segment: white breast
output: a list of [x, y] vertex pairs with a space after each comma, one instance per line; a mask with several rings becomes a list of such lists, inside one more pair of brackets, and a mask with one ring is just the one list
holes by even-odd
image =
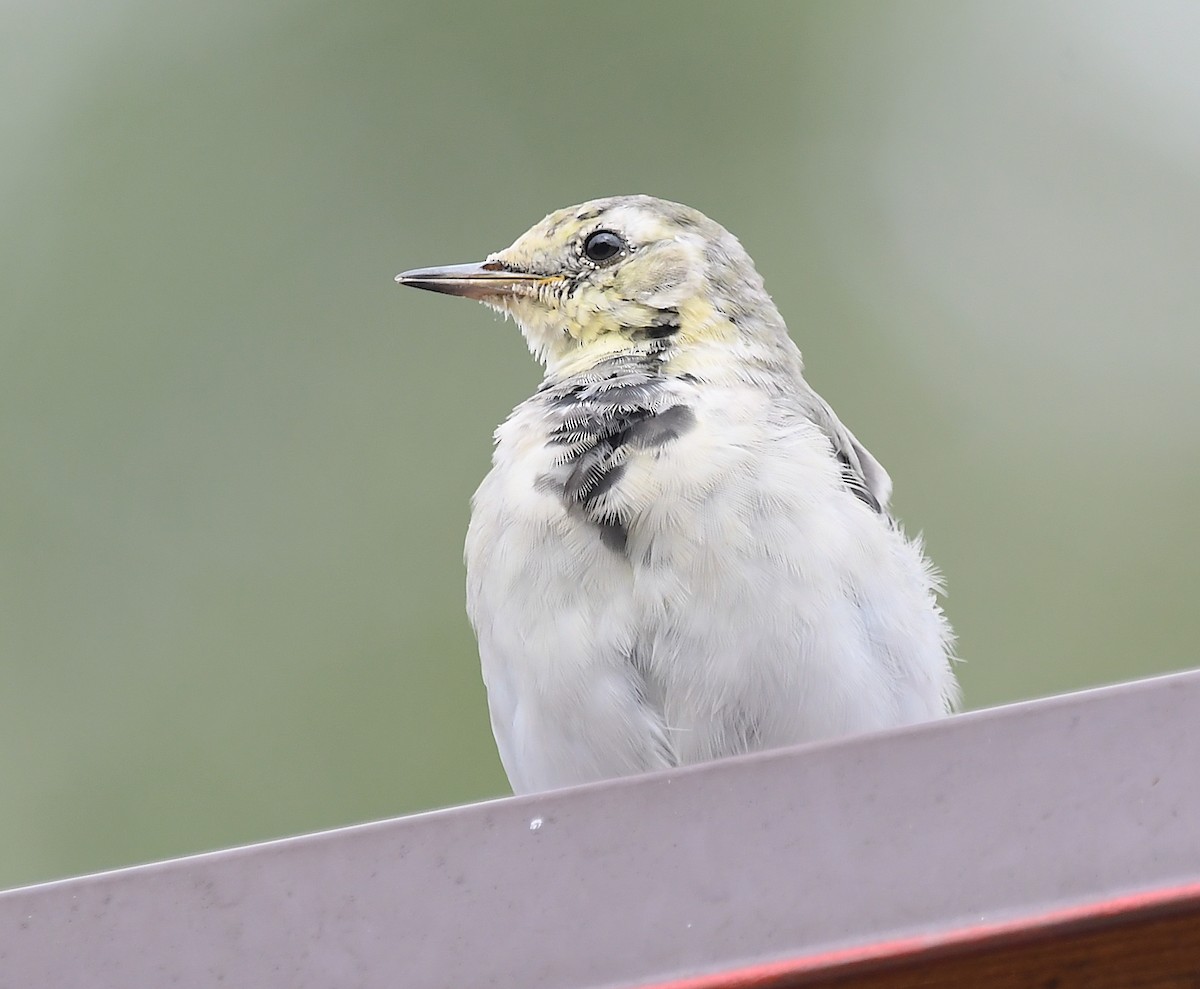
[[466, 549], [469, 615], [477, 632], [494, 733], [514, 790], [523, 793], [944, 715], [955, 688], [949, 665], [949, 630], [935, 602], [935, 579], [919, 548], [847, 488], [825, 432], [794, 408], [781, 408], [763, 390], [677, 383], [694, 416], [692, 428], [667, 444], [633, 454], [605, 498], [627, 523], [623, 551], [604, 544], [594, 524], [570, 509], [546, 483], [562, 454], [548, 439], [550, 427], [536, 397], [521, 406], [499, 430], [493, 468], [476, 493]]

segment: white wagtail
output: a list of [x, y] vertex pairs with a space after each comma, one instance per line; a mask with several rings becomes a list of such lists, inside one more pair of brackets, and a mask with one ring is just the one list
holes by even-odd
[[939, 580], [918, 541], [906, 537], [888, 512], [890, 477], [803, 379], [800, 353], [745, 250], [727, 230], [692, 208], [644, 196], [621, 196], [559, 210], [482, 263], [408, 271], [396, 277], [401, 284], [478, 300], [514, 318], [546, 374], [542, 385], [498, 428], [492, 469], [474, 496], [466, 547], [468, 613], [477, 634], [495, 738], [514, 792], [535, 791], [936, 718], [952, 709], [958, 692], [951, 667], [952, 633], [938, 605]]

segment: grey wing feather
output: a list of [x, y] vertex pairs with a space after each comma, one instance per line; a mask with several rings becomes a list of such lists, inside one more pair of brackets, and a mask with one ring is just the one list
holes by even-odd
[[891, 480], [885, 469], [839, 420], [831, 408], [818, 394], [805, 384], [801, 401], [812, 422], [819, 427], [829, 440], [836, 456], [842, 465], [846, 483], [856, 495], [877, 511], [886, 515], [892, 487]]

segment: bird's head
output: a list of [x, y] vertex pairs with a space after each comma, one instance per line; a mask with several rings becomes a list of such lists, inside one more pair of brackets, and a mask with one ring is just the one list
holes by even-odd
[[622, 196], [588, 202], [550, 214], [505, 249], [479, 263], [406, 271], [395, 278], [400, 284], [476, 299], [515, 318], [534, 354], [553, 373], [572, 373], [622, 351], [671, 346], [684, 350], [703, 344], [770, 343], [778, 347], [788, 339], [783, 324], [745, 250], [724, 228], [692, 208], [646, 196]]

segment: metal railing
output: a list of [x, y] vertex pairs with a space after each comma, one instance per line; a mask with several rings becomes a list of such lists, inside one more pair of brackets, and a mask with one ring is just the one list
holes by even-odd
[[0, 987], [315, 987], [518, 987], [528, 989], [656, 985], [692, 989], [726, 986], [1167, 986], [1200, 973], [1200, 671], [957, 716], [937, 723], [540, 795], [473, 805], [0, 893]]

